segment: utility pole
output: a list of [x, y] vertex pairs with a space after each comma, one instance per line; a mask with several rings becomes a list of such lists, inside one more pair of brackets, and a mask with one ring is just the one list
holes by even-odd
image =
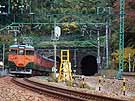
[[76, 70], [77, 62], [77, 49], [74, 49], [74, 67]]
[[57, 43], [56, 45], [57, 39], [58, 41], [61, 33], [61, 30], [59, 26], [56, 26], [56, 16], [54, 16], [54, 33], [51, 34], [53, 34], [52, 37], [54, 49], [54, 65], [52, 69], [52, 70], [54, 73], [54, 77], [56, 80], [56, 74], [57, 68], [56, 70], [57, 66], [56, 56], [57, 54], [56, 55], [57, 52]]
[[18, 44], [17, 41], [17, 37], [16, 39], [17, 33], [15, 30], [14, 34], [15, 38], [14, 39], [14, 44]]
[[23, 14], [24, 5], [24, 1], [22, 0], [21, 1], [21, 6], [18, 7], [21, 9], [21, 14]]
[[106, 3], [107, 8], [106, 6], [105, 11], [107, 11], [106, 14], [107, 12], [106, 18], [105, 22], [106, 20], [105, 24], [106, 22], [106, 27], [105, 25], [106, 29], [106, 68], [109, 68], [109, 36], [110, 32], [109, 27], [110, 22], [109, 19], [109, 15], [111, 15], [111, 9], [112, 8], [108, 7], [108, 3]]
[[108, 22], [108, 18], [107, 16], [106, 23], [106, 68], [110, 67], [109, 66], [109, 50], [108, 45], [109, 47], [108, 43], [108, 40], [109, 36], [108, 38], [109, 30]]
[[10, 5], [10, 0], [8, 0], [8, 14], [10, 14], [11, 4]]
[[5, 66], [4, 67], [5, 60], [5, 44], [3, 42], [3, 69]]
[[131, 72], [131, 54], [129, 52], [129, 59], [128, 57], [129, 67], [129, 72]]
[[98, 44], [97, 49], [98, 47], [97, 52], [97, 60], [98, 68], [100, 71], [101, 68], [101, 64], [100, 66], [101, 61], [100, 52], [100, 40], [99, 35], [100, 37], [99, 32], [99, 27], [97, 26], [96, 25], [97, 29], [97, 46]]
[[[54, 47], [54, 74], [56, 78], [56, 68], [57, 66], [56, 61], [57, 63], [56, 58], [56, 50], [57, 52], [56, 47], [57, 47], [56, 42], [56, 36], [54, 35], [53, 45]], [[56, 18], [54, 16], [54, 34], [55, 32], [56, 22]]]
[[[105, 14], [106, 15], [105, 20], [105, 27], [106, 31], [105, 32], [106, 36], [105, 43], [105, 52], [106, 54], [105, 53], [106, 57], [105, 60], [106, 58], [106, 63], [105, 67], [108, 68], [109, 66], [109, 16], [111, 13], [111, 8], [107, 6], [109, 5], [107, 4], [105, 5], [108, 7], [97, 7], [97, 15], [100, 15]], [[99, 46], [100, 44], [99, 39], [97, 40], [99, 45], [98, 46], [98, 54], [99, 60], [97, 61], [101, 62], [100, 57], [100, 52], [99, 54], [100, 48], [99, 50], [100, 47]]]
[[122, 74], [124, 66], [124, 19], [125, 11], [124, 13], [125, 5], [125, 0], [120, 0], [120, 25], [119, 38], [119, 70], [117, 74], [117, 79], [121, 79], [122, 78]]

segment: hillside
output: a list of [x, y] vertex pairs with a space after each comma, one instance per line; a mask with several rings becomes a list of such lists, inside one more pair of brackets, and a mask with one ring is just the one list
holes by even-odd
[[[19, 23], [13, 26], [19, 25], [19, 29], [20, 31], [18, 35], [17, 35], [19, 40], [22, 41], [21, 36], [33, 37], [33, 40], [38, 39], [36, 38], [41, 37], [41, 39], [34, 42], [35, 43], [37, 43], [42, 40], [43, 42], [49, 40], [47, 39], [51, 40], [51, 34], [53, 30], [54, 24], [55, 20], [56, 21], [56, 25], [60, 26], [62, 30], [62, 36], [65, 36], [60, 38], [61, 42], [62, 40], [71, 41], [81, 41], [85, 40], [86, 41], [92, 38], [93, 39], [94, 37], [95, 42], [93, 43], [96, 43], [97, 35], [96, 31], [99, 26], [100, 33], [100, 37], [104, 37], [105, 33], [105, 27], [106, 26], [102, 25], [95, 26], [96, 23], [105, 23], [106, 19], [108, 19], [109, 20], [111, 32], [110, 39], [111, 46], [115, 49], [119, 48], [118, 47], [119, 21], [119, 0], [66, 0], [32, 0], [32, 2], [29, 0], [18, 0], [18, 2], [15, 0], [11, 0], [10, 5], [11, 6], [10, 11], [11, 13], [8, 15], [0, 15], [1, 20], [0, 21], [0, 28], [2, 28], [7, 25], [11, 24], [12, 22]], [[134, 0], [129, 0], [127, 1], [126, 2], [126, 6], [125, 10], [127, 15], [126, 14], [125, 21], [125, 46], [130, 46], [134, 47], [135, 45], [134, 41], [135, 37], [134, 35], [135, 31], [134, 23], [134, 4], [135, 6]], [[5, 30], [1, 32], [1, 36], [6, 34], [6, 36], [13, 34], [13, 37], [14, 36], [13, 32], [9, 32]], [[13, 41], [10, 35], [10, 39], [5, 39], [1, 38], [1, 41], [6, 41], [7, 44], [12, 43], [13, 43]], [[0, 3], [4, 5], [8, 5], [7, 0], [2, 0]], [[112, 15], [108, 17], [108, 7], [112, 8], [110, 9]], [[100, 9], [99, 9], [100, 15], [97, 15], [97, 8], [102, 8]], [[2, 7], [2, 11], [8, 11], [3, 8]], [[92, 43], [90, 41], [87, 46]], [[68, 37], [69, 38], [64, 38], [64, 37]], [[129, 15], [131, 16], [126, 16]]]

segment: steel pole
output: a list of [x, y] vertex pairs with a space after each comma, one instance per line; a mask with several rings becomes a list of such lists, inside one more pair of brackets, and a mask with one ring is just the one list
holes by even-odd
[[97, 59], [98, 69], [102, 68], [100, 66], [100, 46], [99, 33], [99, 28], [97, 31], [97, 42], [98, 46], [97, 49], [98, 47], [97, 52]]
[[8, 14], [10, 14], [10, 9], [11, 5], [10, 4], [10, 0], [8, 0]]
[[109, 35], [108, 26], [108, 22], [106, 20], [106, 68], [110, 67], [109, 66], [109, 54], [108, 41], [108, 33]]
[[5, 60], [4, 62], [5, 58], [5, 44], [3, 42], [3, 67], [4, 69], [4, 64]]
[[54, 72], [56, 77], [56, 65], [57, 67], [56, 60], [56, 46], [58, 45], [54, 44]]
[[54, 75], [56, 79], [56, 66], [57, 68], [56, 59], [56, 50], [57, 52], [56, 47], [57, 47], [56, 42], [55, 30], [56, 24], [56, 18], [54, 16], [54, 41], [53, 39], [54, 43]]
[[125, 0], [120, 0], [120, 24], [119, 37], [119, 70], [117, 74], [117, 79], [121, 79], [122, 77], [122, 75], [124, 67], [124, 33], [125, 35], [124, 30], [124, 22], [125, 8]]

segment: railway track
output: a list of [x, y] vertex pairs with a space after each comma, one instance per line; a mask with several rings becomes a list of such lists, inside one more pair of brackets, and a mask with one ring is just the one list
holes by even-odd
[[52, 97], [60, 99], [64, 101], [127, 101], [129, 100], [124, 100], [120, 99], [107, 97], [105, 96], [101, 96], [94, 94], [87, 93], [76, 91], [71, 90], [57, 87], [52, 86], [44, 84], [43, 84], [36, 82], [33, 81], [25, 78], [26, 79], [20, 78], [13, 78], [12, 81], [17, 84], [17, 85], [22, 86], [29, 89], [33, 91], [35, 91], [42, 94], [48, 95]]

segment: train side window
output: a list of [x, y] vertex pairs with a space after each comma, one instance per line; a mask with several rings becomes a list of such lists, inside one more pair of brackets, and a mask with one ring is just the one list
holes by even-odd
[[34, 55], [34, 51], [32, 50], [26, 50], [26, 55]]
[[13, 54], [17, 54], [17, 50], [12, 49], [8, 51], [10, 52], [8, 53]]
[[20, 49], [18, 52], [18, 55], [24, 55], [24, 50]]

